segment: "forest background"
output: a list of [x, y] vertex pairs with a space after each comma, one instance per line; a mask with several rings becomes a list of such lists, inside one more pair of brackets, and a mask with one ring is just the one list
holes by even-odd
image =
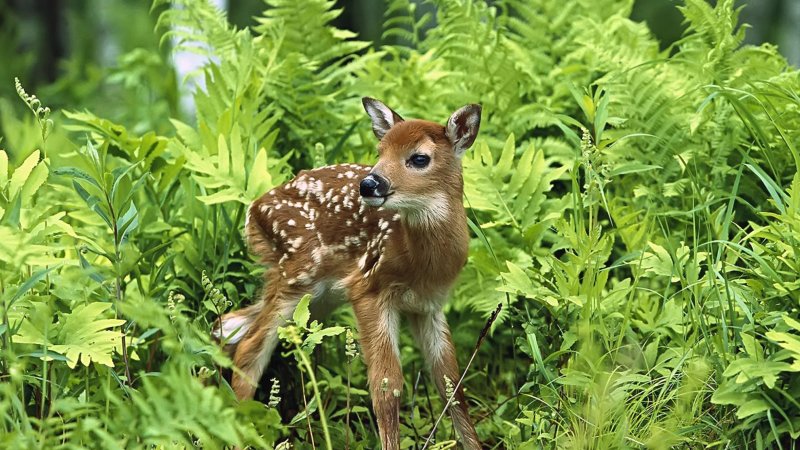
[[[233, 2], [223, 7], [192, 0], [141, 2], [87, 1], [11, 1], [0, 5], [0, 411], [1, 448], [272, 448], [377, 448], [377, 440], [352, 315], [345, 307], [321, 325], [296, 312], [280, 357], [265, 375], [256, 401], [236, 403], [225, 379], [231, 362], [208, 334], [217, 316], [257, 298], [263, 270], [248, 253], [241, 234], [246, 204], [301, 169], [338, 162], [373, 162], [375, 141], [358, 99], [366, 94], [383, 100], [404, 116], [442, 120], [463, 103], [482, 103], [484, 114], [480, 138], [464, 159], [465, 197], [472, 236], [469, 260], [446, 308], [463, 368], [489, 315], [503, 305], [463, 382], [478, 431], [488, 448], [796, 448], [800, 432], [800, 154], [799, 2], [576, 0], [295, 1]], [[456, 444], [448, 419], [433, 429], [443, 406], [408, 335], [400, 342], [406, 377], [401, 413], [403, 448], [447, 448]]]

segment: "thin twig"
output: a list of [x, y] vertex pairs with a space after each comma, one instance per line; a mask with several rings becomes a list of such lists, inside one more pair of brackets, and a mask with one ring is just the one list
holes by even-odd
[[470, 367], [476, 356], [478, 351], [482, 344], [491, 326], [496, 319], [502, 308], [502, 304], [501, 302], [490, 316], [480, 334], [474, 349], [460, 377], [453, 390], [453, 394], [448, 399], [442, 411], [435, 422], [433, 427], [422, 448], [422, 450], [426, 450], [434, 436], [437, 428], [441, 420], [447, 411], [453, 401], [456, 394], [461, 386]]
[[414, 423], [414, 409], [416, 405], [416, 399], [418, 387], [422, 376], [422, 371], [417, 371], [417, 376], [413, 388], [411, 403], [411, 410], [410, 419], [411, 427], [414, 433], [414, 449], [418, 450], [418, 442], [420, 438], [416, 425]]

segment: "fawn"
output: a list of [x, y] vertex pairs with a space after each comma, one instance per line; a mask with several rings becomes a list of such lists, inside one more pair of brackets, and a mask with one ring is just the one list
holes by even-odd
[[[383, 449], [399, 449], [399, 405], [403, 382], [398, 349], [399, 315], [404, 314], [429, 366], [440, 395], [445, 396], [445, 376], [455, 383], [460, 377], [455, 351], [442, 308], [449, 290], [467, 259], [469, 238], [463, 201], [462, 155], [473, 143], [479, 130], [481, 106], [470, 104], [453, 113], [445, 126], [424, 120], [405, 120], [380, 101], [365, 96], [362, 101], [378, 140], [379, 161], [373, 167], [351, 164], [340, 164], [301, 172], [293, 180], [268, 192], [250, 206], [245, 227], [248, 244], [268, 267], [262, 301], [249, 307], [223, 315], [214, 334], [228, 344], [239, 372], [233, 375], [232, 386], [238, 399], [252, 399], [256, 385], [277, 344], [277, 329], [292, 313], [303, 294], [313, 294], [312, 315], [326, 314], [348, 297], [354, 309], [367, 368], [370, 391]], [[482, 448], [470, 419], [462, 388], [454, 393], [458, 403], [449, 409], [456, 429], [466, 449]]]

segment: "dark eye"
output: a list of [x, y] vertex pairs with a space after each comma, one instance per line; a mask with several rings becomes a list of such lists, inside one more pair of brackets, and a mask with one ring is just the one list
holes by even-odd
[[419, 169], [424, 168], [430, 163], [430, 158], [428, 155], [420, 154], [414, 154], [408, 159], [407, 164], [414, 167]]

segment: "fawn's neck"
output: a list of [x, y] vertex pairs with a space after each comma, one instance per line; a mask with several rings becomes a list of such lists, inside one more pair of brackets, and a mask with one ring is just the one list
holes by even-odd
[[461, 191], [459, 191], [457, 196], [450, 192], [445, 195], [432, 197], [429, 208], [422, 212], [412, 212], [401, 214], [407, 253], [409, 259], [408, 264], [412, 267], [441, 280], [454, 280], [467, 260], [469, 238]]

